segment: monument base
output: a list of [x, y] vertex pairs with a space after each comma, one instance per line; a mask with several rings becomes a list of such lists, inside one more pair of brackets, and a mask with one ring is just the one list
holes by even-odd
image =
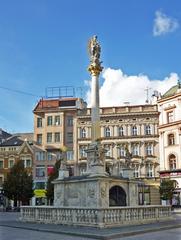
[[107, 208], [111, 206], [138, 206], [138, 184], [136, 180], [131, 180], [115, 177], [106, 176], [106, 175], [101, 176], [95, 173], [93, 173], [88, 176], [83, 176], [71, 177], [63, 179], [57, 179], [54, 183], [54, 206], [61, 207], [80, 207], [99, 208], [103, 208], [101, 207]]

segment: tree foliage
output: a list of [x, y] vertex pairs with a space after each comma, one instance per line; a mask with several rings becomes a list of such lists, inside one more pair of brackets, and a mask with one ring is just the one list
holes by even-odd
[[165, 179], [163, 180], [162, 181], [160, 185], [160, 190], [159, 188], [161, 197], [162, 200], [167, 200], [171, 201], [173, 196], [173, 193], [175, 189], [177, 184], [175, 180]]
[[57, 179], [59, 174], [59, 170], [61, 163], [62, 160], [58, 160], [55, 164], [53, 170], [49, 176], [47, 183], [47, 187], [46, 191], [47, 189], [46, 194], [47, 198], [50, 202], [52, 205], [54, 198], [54, 184], [51, 182], [56, 179]]
[[28, 204], [30, 199], [33, 197], [33, 179], [32, 177], [24, 167], [24, 165], [23, 161], [18, 161], [11, 169], [7, 176], [3, 185], [4, 195], [9, 199], [14, 200], [14, 205], [17, 206], [17, 201], [21, 201], [23, 205]]

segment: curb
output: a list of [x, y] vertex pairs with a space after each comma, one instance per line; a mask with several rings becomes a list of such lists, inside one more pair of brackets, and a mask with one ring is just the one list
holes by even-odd
[[8, 227], [13, 228], [29, 230], [35, 231], [52, 233], [57, 234], [63, 234], [71, 236], [84, 237], [92, 239], [96, 239], [109, 240], [120, 237], [120, 238], [124, 237], [133, 236], [146, 233], [162, 231], [171, 229], [180, 228], [181, 228], [181, 224], [175, 225], [166, 226], [149, 229], [125, 232], [115, 233], [109, 234], [101, 234], [83, 233], [73, 232], [61, 230], [60, 231], [48, 229], [43, 229], [34, 227], [30, 227], [14, 225], [4, 224], [0, 224], [0, 226]]

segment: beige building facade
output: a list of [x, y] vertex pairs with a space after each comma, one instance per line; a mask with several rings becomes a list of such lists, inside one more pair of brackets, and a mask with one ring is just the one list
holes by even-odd
[[159, 120], [159, 129], [160, 161], [160, 179], [168, 178], [177, 181], [177, 186], [173, 200], [172, 205], [181, 205], [181, 92], [180, 83], [170, 89], [163, 95], [161, 99], [158, 100], [158, 108], [160, 113]]
[[[138, 180], [140, 179], [139, 190], [139, 204], [159, 204], [160, 200], [158, 192], [159, 184], [159, 162], [158, 153], [159, 149], [158, 142], [158, 111], [156, 105], [140, 105], [138, 106], [130, 106], [110, 107], [100, 108], [100, 113], [101, 143], [107, 151], [106, 154], [106, 171], [112, 176], [122, 176], [124, 167], [126, 162], [130, 160], [130, 165], [133, 170], [133, 177]], [[87, 155], [86, 150], [91, 142], [91, 109], [84, 109], [84, 111], [79, 111], [75, 120], [74, 130], [75, 134], [74, 136], [75, 170], [75, 175], [82, 175], [86, 173], [87, 165]], [[144, 180], [144, 183], [140, 180]]]
[[[158, 192], [159, 184], [159, 162], [158, 153], [159, 149], [158, 144], [158, 111], [156, 105], [140, 105], [138, 106], [130, 106], [108, 107], [100, 108], [100, 113], [101, 143], [106, 150], [106, 171], [112, 176], [122, 176], [125, 164], [129, 161], [130, 165], [133, 170], [133, 176], [136, 180], [140, 180], [139, 189], [139, 204], [159, 204], [160, 200]], [[82, 99], [76, 98], [66, 98], [62, 99], [48, 99], [40, 100], [34, 110], [34, 140], [35, 146], [34, 169], [33, 173], [36, 193], [34, 203], [36, 205], [45, 203], [45, 195], [46, 183], [56, 161], [62, 157], [62, 150], [65, 150], [64, 155], [66, 159], [70, 175], [79, 176], [85, 174], [87, 169], [87, 155], [86, 150], [91, 142], [91, 109], [87, 108], [85, 103]]]
[[52, 171], [56, 161], [62, 158], [62, 157], [66, 158], [69, 170], [70, 175], [74, 175], [74, 163], [73, 142], [74, 136], [73, 127], [73, 123], [77, 113], [77, 109], [83, 108], [85, 104], [82, 99], [78, 98], [61, 98], [59, 99], [41, 99], [38, 103], [33, 112], [34, 114], [34, 144], [35, 142], [34, 150], [35, 157], [34, 164], [34, 171], [33, 171], [35, 190], [35, 196], [33, 202], [34, 205], [42, 204], [46, 204], [46, 195], [45, 193], [46, 185], [49, 175]]

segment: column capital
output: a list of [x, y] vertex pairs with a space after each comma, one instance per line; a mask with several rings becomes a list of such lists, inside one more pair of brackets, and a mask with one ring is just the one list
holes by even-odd
[[88, 71], [89, 71], [91, 75], [96, 76], [100, 76], [98, 75], [102, 72], [103, 68], [101, 65], [102, 64], [93, 64], [93, 63], [88, 66]]

